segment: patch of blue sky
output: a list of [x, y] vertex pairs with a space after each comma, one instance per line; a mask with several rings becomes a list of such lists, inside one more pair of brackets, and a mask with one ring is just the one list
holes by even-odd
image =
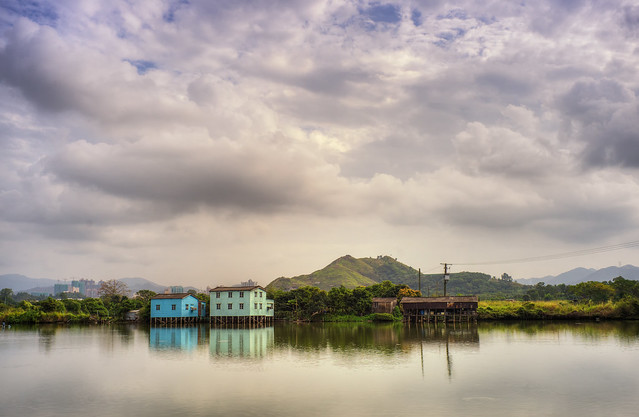
[[167, 10], [163, 15], [163, 20], [169, 23], [173, 23], [175, 20], [175, 14], [181, 9], [186, 6], [190, 4], [189, 0], [175, 0], [171, 1]]
[[154, 62], [145, 60], [133, 60], [125, 59], [125, 61], [129, 63], [135, 67], [139, 75], [143, 75], [144, 74], [150, 70], [153, 70], [158, 68], [156, 64]]
[[469, 19], [468, 15], [466, 11], [462, 9], [451, 9], [445, 14], [438, 15], [437, 18], [439, 20], [450, 19], [454, 19], [465, 20]]
[[417, 9], [413, 9], [411, 13], [411, 19], [414, 25], [414, 26], [418, 27], [422, 25], [423, 21], [422, 17], [422, 13]]
[[389, 4], [371, 3], [368, 9], [363, 10], [362, 14], [363, 14], [370, 18], [373, 22], [378, 23], [398, 23], [402, 20], [401, 10], [399, 6], [393, 4]]
[[59, 16], [53, 4], [46, 2], [42, 2], [30, 0], [2, 0], [0, 3], [0, 7], [11, 14], [21, 16], [41, 25], [45, 25], [55, 27], [59, 18]]
[[455, 28], [450, 31], [442, 32], [436, 35], [438, 40], [433, 43], [439, 47], [446, 48], [456, 40], [462, 37], [466, 34], [466, 30], [459, 28]]

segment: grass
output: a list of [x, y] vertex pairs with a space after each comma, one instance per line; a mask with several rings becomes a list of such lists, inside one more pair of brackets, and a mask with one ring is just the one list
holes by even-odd
[[508, 320], [553, 319], [634, 319], [639, 318], [639, 301], [628, 299], [615, 302], [611, 301], [603, 303], [594, 303], [590, 302], [578, 303], [563, 300], [555, 301], [483, 301], [478, 304], [478, 320]]

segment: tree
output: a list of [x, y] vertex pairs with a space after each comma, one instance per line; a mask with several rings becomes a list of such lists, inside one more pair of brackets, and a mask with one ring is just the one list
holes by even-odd
[[513, 277], [506, 273], [503, 273], [501, 276], [501, 281], [509, 282], [513, 282]]
[[80, 314], [81, 312], [81, 305], [80, 301], [71, 299], [63, 299], [62, 302], [64, 305], [67, 312], [75, 314]]
[[91, 316], [106, 317], [110, 314], [104, 305], [101, 299], [97, 298], [88, 298], [81, 301], [82, 306], [82, 310], [91, 315]]
[[639, 281], [628, 280], [620, 276], [615, 278], [609, 283], [615, 291], [615, 299], [619, 300], [625, 297], [629, 296], [639, 298]]
[[397, 296], [400, 300], [405, 297], [420, 297], [423, 295], [419, 291], [408, 288], [401, 288]]
[[148, 303], [151, 299], [153, 297], [157, 295], [157, 293], [153, 291], [147, 289], [143, 289], [136, 292], [136, 298], [142, 300], [143, 302]]
[[48, 297], [48, 298], [39, 302], [38, 304], [43, 312], [58, 312], [62, 313], [66, 311], [65, 306], [62, 301], [51, 298], [53, 297]]
[[13, 301], [13, 290], [10, 288], [5, 288], [1, 290], [0, 291], [0, 302], [2, 302], [8, 305], [12, 303]]
[[127, 284], [121, 281], [113, 279], [114, 280], [103, 281], [98, 291], [98, 295], [106, 303], [122, 301], [123, 298], [128, 297], [130, 291]]
[[614, 294], [615, 290], [611, 286], [601, 282], [591, 281], [579, 283], [572, 287], [573, 291], [579, 298], [591, 300], [595, 302], [602, 303], [610, 299]]

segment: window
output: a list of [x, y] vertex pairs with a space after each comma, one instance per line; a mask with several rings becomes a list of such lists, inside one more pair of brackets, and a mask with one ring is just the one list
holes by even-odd
[[233, 294], [234, 293], [229, 291], [228, 294], [228, 298], [232, 298]]
[[242, 303], [239, 304], [239, 309], [242, 310], [244, 309], [244, 304]]
[[217, 303], [216, 305], [216, 309], [219, 310], [221, 309], [221, 303]]
[[233, 307], [232, 306], [233, 304], [232, 303], [228, 303], [228, 308], [230, 311]]
[[216, 298], [220, 298], [221, 294], [222, 293], [218, 292], [216, 294]]
[[173, 304], [172, 306], [172, 310], [176, 310], [176, 304]]
[[264, 308], [262, 307], [262, 303], [259, 303], [259, 309], [260, 309]]
[[259, 295], [260, 298], [264, 297], [263, 296], [263, 292], [260, 292]]
[[157, 308], [155, 309], [159, 311], [160, 309], [160, 305], [158, 304], [155, 306]]
[[258, 304], [256, 302], [254, 305], [254, 309], [257, 309], [258, 308]]
[[189, 310], [189, 306], [187, 303], [185, 306], [185, 310], [189, 311], [187, 310]]
[[243, 298], [244, 296], [244, 292], [240, 292], [239, 295], [240, 298]]
[[256, 290], [254, 293], [254, 294], [256, 298], [258, 293]]

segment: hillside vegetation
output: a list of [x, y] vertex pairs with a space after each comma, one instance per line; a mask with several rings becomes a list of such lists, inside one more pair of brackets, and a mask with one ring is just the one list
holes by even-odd
[[[389, 256], [382, 256], [375, 258], [357, 258], [347, 255], [337, 259], [322, 269], [307, 275], [302, 275], [290, 278], [281, 277], [276, 279], [266, 287], [268, 291], [279, 290], [287, 291], [308, 286], [316, 287], [326, 291], [342, 286], [348, 290], [362, 286], [367, 287], [387, 280], [398, 285], [404, 284], [415, 290], [419, 290], [419, 275], [418, 270], [404, 264]], [[486, 274], [474, 272], [451, 273], [451, 278], [447, 286], [447, 295], [479, 295], [485, 298], [499, 299], [516, 297], [524, 294], [526, 287], [515, 282], [493, 278]], [[421, 290], [424, 295], [443, 295], [443, 274], [438, 274], [422, 275], [421, 284]]]

